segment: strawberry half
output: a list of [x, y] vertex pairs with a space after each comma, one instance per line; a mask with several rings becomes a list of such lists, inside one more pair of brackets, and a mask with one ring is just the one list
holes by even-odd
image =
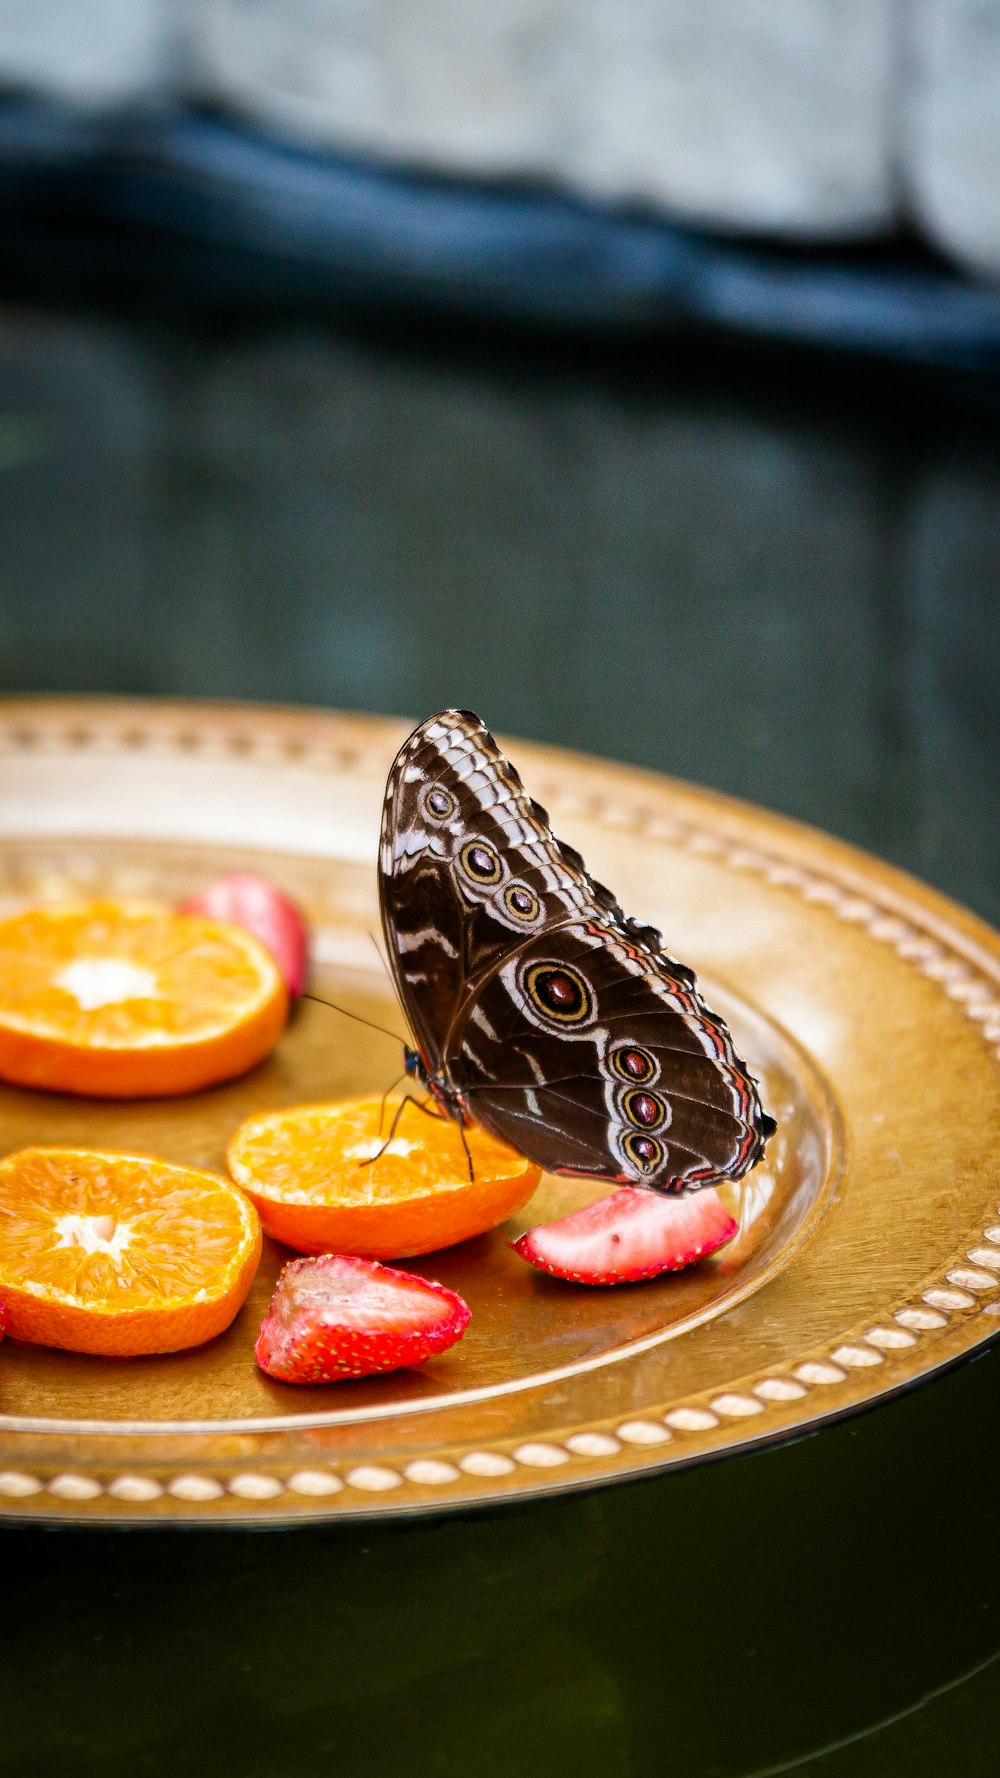
[[308, 969], [308, 929], [303, 916], [292, 900], [266, 878], [254, 873], [234, 873], [216, 881], [200, 894], [190, 898], [181, 905], [180, 911], [238, 925], [252, 933], [272, 952], [292, 997], [300, 996], [305, 986]]
[[705, 1188], [686, 1196], [666, 1197], [646, 1190], [625, 1187], [558, 1221], [531, 1229], [511, 1246], [532, 1265], [555, 1276], [587, 1284], [611, 1284], [648, 1278], [664, 1271], [681, 1269], [709, 1254], [733, 1237], [739, 1227], [713, 1188]]
[[462, 1336], [471, 1316], [464, 1299], [442, 1285], [372, 1261], [348, 1255], [326, 1254], [292, 1261], [282, 1270], [255, 1348], [256, 1363], [269, 1375], [284, 1382], [305, 1384], [324, 1383], [420, 1364], [451, 1346]]

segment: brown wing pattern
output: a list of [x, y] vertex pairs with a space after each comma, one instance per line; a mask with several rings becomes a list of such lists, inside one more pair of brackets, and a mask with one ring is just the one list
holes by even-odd
[[680, 1191], [722, 1177], [738, 1177], [760, 1157], [768, 1125], [749, 1075], [734, 1054], [729, 1033], [688, 982], [672, 975], [621, 933], [608, 915], [566, 922], [529, 943], [492, 973], [466, 1011], [449, 1047], [451, 1077], [480, 1122], [552, 1171], [586, 1173], [620, 1183]]
[[589, 877], [579, 856], [553, 838], [545, 811], [534, 804], [478, 717], [449, 711], [424, 723], [402, 748], [389, 779], [383, 827], [380, 881], [384, 929], [399, 991], [429, 1074], [438, 1076], [446, 1098], [548, 1169], [674, 1192], [745, 1172], [759, 1158], [773, 1125], [721, 1019], [703, 1005], [690, 970], [664, 954], [657, 931], [625, 917], [610, 892]]
[[613, 908], [614, 896], [591, 881], [573, 851], [554, 842], [545, 811], [526, 794], [516, 773], [479, 719], [465, 712], [447, 712], [420, 725], [400, 750], [388, 778], [382, 827], [379, 886], [384, 933], [399, 992], [425, 1060], [437, 1066], [462, 1001], [473, 993], [478, 980], [512, 949], [560, 919], [594, 910], [596, 895]]

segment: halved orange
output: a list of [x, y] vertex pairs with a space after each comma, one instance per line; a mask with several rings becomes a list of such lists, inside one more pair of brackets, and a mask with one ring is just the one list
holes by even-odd
[[227, 1327], [244, 1301], [261, 1257], [261, 1230], [255, 1209], [228, 1180], [148, 1157], [63, 1148], [30, 1148], [0, 1161], [0, 1296], [8, 1307], [7, 1334], [23, 1341], [107, 1356], [125, 1357], [173, 1351], [203, 1343]]
[[257, 1063], [275, 1043], [286, 1021], [288, 997], [279, 969], [262, 943], [243, 928], [173, 911], [153, 903], [105, 900], [36, 906], [0, 921], [0, 1076], [20, 1085], [95, 1096], [123, 1098], [183, 1094], [242, 1073]]
[[380, 1129], [381, 1097], [371, 1096], [334, 1104], [307, 1105], [253, 1116], [238, 1129], [228, 1148], [230, 1175], [255, 1203], [267, 1233], [304, 1253], [341, 1252], [374, 1259], [395, 1259], [432, 1251], [478, 1235], [498, 1225], [527, 1201], [537, 1185], [541, 1169], [474, 1125], [464, 1131], [475, 1173], [472, 1181], [458, 1126], [450, 1120], [429, 1117], [410, 1105], [404, 1111], [388, 1149], [376, 1160], [401, 1100], [387, 1099]]

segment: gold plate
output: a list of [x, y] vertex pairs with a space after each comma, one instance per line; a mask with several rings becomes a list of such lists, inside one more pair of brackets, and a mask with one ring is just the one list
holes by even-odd
[[[270, 1247], [247, 1305], [227, 1334], [192, 1353], [119, 1363], [7, 1343], [0, 1350], [0, 1509], [10, 1517], [97, 1522], [263, 1522], [414, 1513], [596, 1485], [791, 1436], [889, 1395], [964, 1357], [1000, 1332], [1000, 1217], [995, 1157], [1000, 1139], [1000, 937], [930, 888], [825, 836], [733, 800], [638, 771], [515, 742], [510, 749], [532, 792], [629, 910], [663, 927], [670, 950], [694, 965], [762, 1082], [780, 1132], [743, 1191], [741, 1234], [717, 1259], [675, 1276], [608, 1290], [573, 1286], [538, 1275], [508, 1251], [515, 1233], [598, 1195], [582, 1181], [546, 1178], [524, 1212], [498, 1232], [409, 1265], [461, 1291], [474, 1313], [460, 1346], [418, 1371], [306, 1390], [275, 1384], [255, 1369], [252, 1342], [285, 1250]], [[0, 705], [0, 906], [101, 891], [178, 899], [230, 868], [268, 871], [303, 902], [315, 926], [318, 990], [402, 1032], [401, 1018], [369, 937], [378, 925], [374, 863], [385, 776], [406, 724], [290, 710], [79, 700], [9, 700]], [[0, 1153], [37, 1141], [119, 1147], [222, 1170], [226, 1136], [252, 1110], [387, 1087], [400, 1068], [396, 1043], [317, 1005], [304, 1003], [274, 1055], [248, 1078], [183, 1100], [115, 1105], [0, 1088]]]

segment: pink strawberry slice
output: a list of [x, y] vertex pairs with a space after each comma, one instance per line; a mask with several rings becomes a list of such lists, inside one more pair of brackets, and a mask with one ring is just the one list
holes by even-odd
[[713, 1188], [704, 1188], [686, 1196], [664, 1196], [642, 1189], [625, 1187], [555, 1222], [533, 1228], [512, 1244], [516, 1252], [531, 1264], [555, 1276], [592, 1285], [611, 1284], [648, 1278], [664, 1271], [680, 1269], [706, 1256], [732, 1238], [739, 1227]]
[[290, 1261], [281, 1273], [255, 1348], [257, 1363], [268, 1375], [285, 1382], [305, 1384], [326, 1383], [419, 1364], [455, 1344], [470, 1321], [470, 1311], [462, 1298], [444, 1286], [370, 1260], [347, 1255], [327, 1254]]
[[308, 971], [308, 929], [304, 918], [294, 902], [265, 877], [254, 873], [234, 873], [216, 881], [201, 893], [183, 902], [180, 911], [240, 925], [254, 934], [272, 952], [292, 997], [297, 997], [304, 989]]

